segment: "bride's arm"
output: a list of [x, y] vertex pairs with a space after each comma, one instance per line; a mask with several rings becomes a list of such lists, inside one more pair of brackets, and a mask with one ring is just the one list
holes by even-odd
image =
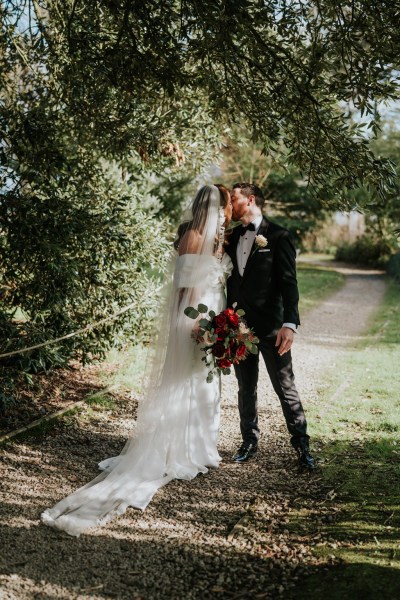
[[[181, 241], [180, 241], [178, 250], [180, 256], [187, 254], [196, 254], [200, 253], [202, 237], [198, 231], [194, 230], [188, 230], [182, 237]], [[184, 294], [187, 288], [179, 288], [179, 294], [178, 307], [180, 307]]]

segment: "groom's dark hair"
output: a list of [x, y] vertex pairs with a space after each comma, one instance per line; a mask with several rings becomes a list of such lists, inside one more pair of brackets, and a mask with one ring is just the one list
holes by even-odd
[[262, 190], [256, 185], [251, 183], [245, 182], [235, 183], [232, 189], [240, 189], [242, 194], [247, 197], [251, 195], [255, 195], [255, 201], [257, 206], [262, 209], [265, 203], [265, 199]]

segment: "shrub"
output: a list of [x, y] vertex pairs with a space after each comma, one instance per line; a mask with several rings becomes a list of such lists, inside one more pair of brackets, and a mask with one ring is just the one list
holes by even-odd
[[0, 360], [0, 375], [7, 384], [0, 395], [0, 409], [12, 401], [13, 381], [29, 380], [33, 374], [55, 367], [65, 367], [72, 358], [84, 362], [104, 357], [109, 348], [122, 340], [139, 342], [146, 339], [157, 299], [156, 287], [163, 273], [168, 255], [168, 224], [161, 219], [153, 218], [139, 209], [141, 198], [134, 197], [121, 183], [113, 179], [107, 169], [93, 162], [91, 171], [76, 166], [73, 177], [62, 177], [62, 171], [57, 178], [36, 182], [26, 181], [24, 186], [2, 187], [0, 209], [0, 340], [0, 354], [63, 336], [107, 317], [126, 305], [135, 303], [134, 308], [116, 319], [86, 333], [42, 348]]
[[399, 282], [400, 282], [400, 253], [398, 253], [390, 257], [388, 264], [387, 265], [387, 271], [389, 275]]
[[367, 234], [365, 234], [352, 243], [344, 243], [337, 248], [335, 256], [335, 260], [352, 263], [377, 267], [383, 267], [388, 261], [391, 254], [391, 249], [387, 242], [383, 240], [376, 239]]

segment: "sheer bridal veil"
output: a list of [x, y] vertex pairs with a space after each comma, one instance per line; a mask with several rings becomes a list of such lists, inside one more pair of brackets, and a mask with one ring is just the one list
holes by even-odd
[[180, 251], [177, 257], [166, 308], [157, 319], [157, 325], [161, 325], [156, 346], [150, 380], [139, 406], [136, 428], [119, 456], [105, 461], [99, 465], [104, 471], [93, 480], [42, 514], [42, 522], [77, 536], [83, 531], [95, 525], [104, 524], [125, 511], [128, 506], [144, 509], [158, 489], [174, 478], [191, 479], [211, 466], [218, 466], [219, 457], [216, 448], [219, 394], [218, 381], [213, 385], [205, 382], [205, 371], [199, 351], [190, 337], [194, 322], [183, 314], [185, 308], [203, 302], [220, 311], [224, 302], [219, 268], [224, 234], [223, 193], [215, 186], [205, 186], [199, 190], [185, 218], [178, 230], [178, 238], [174, 246]]

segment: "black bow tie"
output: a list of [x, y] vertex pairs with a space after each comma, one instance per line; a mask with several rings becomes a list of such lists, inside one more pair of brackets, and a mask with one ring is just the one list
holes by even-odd
[[242, 226], [240, 233], [241, 237], [242, 236], [248, 231], [255, 231], [255, 227], [254, 223], [251, 223], [246, 226]]

